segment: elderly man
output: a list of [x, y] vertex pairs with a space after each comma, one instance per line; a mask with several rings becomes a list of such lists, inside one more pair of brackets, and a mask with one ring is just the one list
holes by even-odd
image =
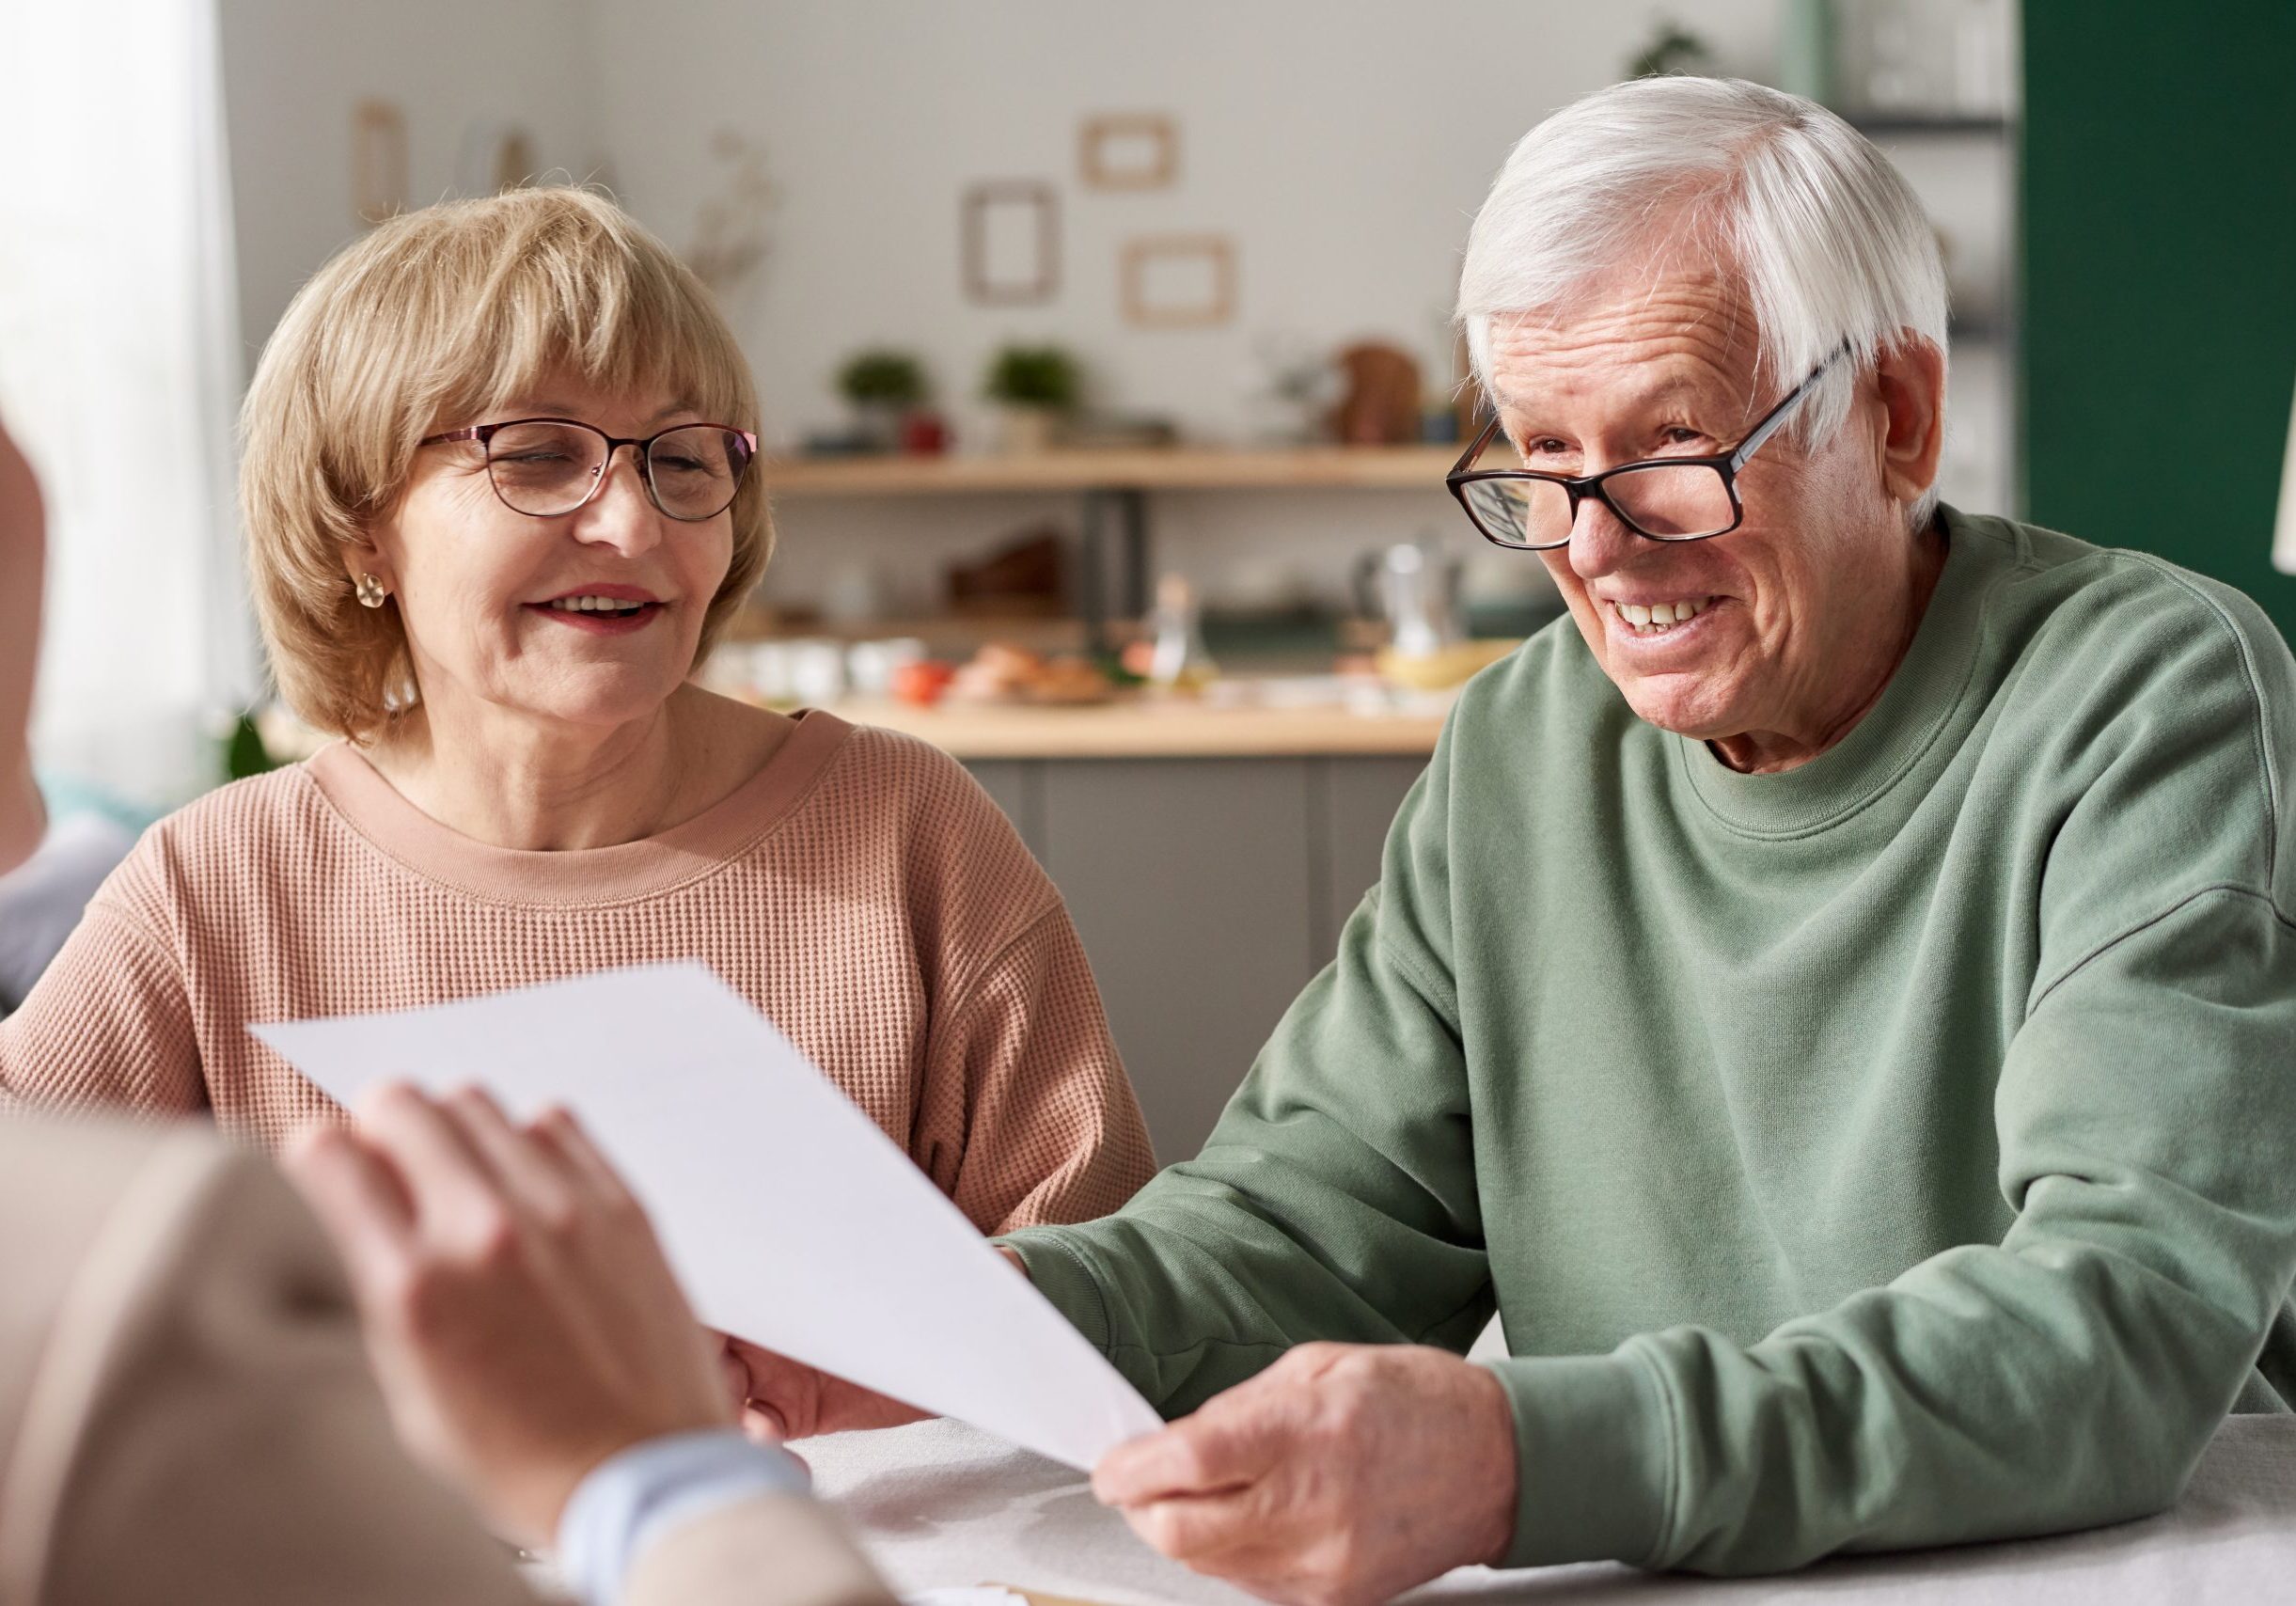
[[[1558, 112], [1518, 145], [1472, 229], [1459, 307], [1512, 460], [1477, 444], [1452, 484], [1486, 537], [1542, 555], [1571, 614], [1468, 687], [1332, 964], [1286, 1015], [1199, 1158], [1170, 1168], [1116, 1216], [1007, 1240], [1038, 1285], [1175, 1424], [1107, 1457], [1094, 1487], [1168, 1553], [1279, 1600], [1367, 1602], [1468, 1562], [1527, 1566], [1596, 1558], [1726, 1573], [1787, 1568], [1830, 1552], [2037, 1534], [2141, 1516], [2170, 1504], [2223, 1415], [2296, 1402], [2296, 665], [2247, 599], [2152, 559], [1937, 506], [1947, 301], [1937, 248], [1913, 195], [1868, 142], [1816, 105], [1749, 85], [1677, 78], [1619, 86]], [[838, 1390], [767, 1377], [768, 1405], [847, 1419]], [[2143, 459], [2142, 397], [2127, 440], [2099, 443], [2099, 473], [2176, 472]], [[1496, 1310], [1510, 1356], [1483, 1366], [1458, 1358]]]

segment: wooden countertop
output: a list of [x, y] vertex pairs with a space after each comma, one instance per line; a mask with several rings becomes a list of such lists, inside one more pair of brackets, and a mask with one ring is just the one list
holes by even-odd
[[1441, 710], [1363, 714], [1342, 708], [1207, 707], [1182, 700], [1140, 700], [1076, 707], [945, 703], [927, 710], [898, 702], [852, 701], [836, 705], [841, 717], [908, 732], [965, 760], [1353, 755], [1424, 756], [1432, 752], [1444, 719]]

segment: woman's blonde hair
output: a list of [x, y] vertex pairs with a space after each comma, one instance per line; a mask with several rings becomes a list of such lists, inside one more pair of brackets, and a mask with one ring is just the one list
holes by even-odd
[[[550, 374], [570, 371], [612, 393], [666, 391], [710, 420], [755, 431], [759, 413], [749, 368], [705, 287], [660, 242], [603, 195], [572, 188], [536, 188], [432, 206], [389, 219], [333, 259], [300, 291], [267, 344], [242, 410], [241, 497], [251, 584], [277, 691], [307, 724], [358, 742], [370, 739], [412, 692], [412, 667], [398, 608], [357, 606], [339, 550], [393, 505], [407, 480], [418, 441], [438, 431], [480, 422]], [[764, 570], [774, 537], [762, 476], [751, 473], [731, 504], [732, 563], [706, 612], [695, 661], [697, 668]]]

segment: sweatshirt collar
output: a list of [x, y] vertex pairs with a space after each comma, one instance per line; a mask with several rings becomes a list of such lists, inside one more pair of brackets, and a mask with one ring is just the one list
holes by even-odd
[[1861, 812], [1897, 784], [1936, 750], [1968, 702], [1968, 689], [1978, 660], [1986, 596], [2002, 571], [1998, 520], [1973, 520], [1949, 508], [1940, 508], [1948, 541], [1944, 566], [1906, 654], [1872, 708], [1838, 744], [1804, 764], [1780, 773], [1752, 775], [1726, 766], [1704, 742], [1669, 733], [1677, 769], [1697, 799], [1719, 822], [1744, 834], [1768, 837], [1804, 836], [1828, 829]]
[[581, 906], [642, 900], [686, 885], [723, 867], [788, 817], [811, 791], [853, 728], [826, 711], [809, 710], [798, 716], [795, 728], [757, 773], [703, 812], [652, 838], [600, 848], [540, 851], [505, 848], [479, 842], [434, 820], [401, 795], [358, 749], [345, 743], [329, 744], [307, 763], [308, 775], [330, 805], [354, 831], [389, 858], [418, 875], [490, 903], [521, 905]]

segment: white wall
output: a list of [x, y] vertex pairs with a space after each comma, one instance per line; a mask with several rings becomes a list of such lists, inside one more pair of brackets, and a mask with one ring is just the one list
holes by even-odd
[[[1082, 354], [1106, 406], [1168, 414], [1210, 439], [1250, 433], [1258, 343], [1282, 336], [1322, 348], [1376, 337], [1419, 353], [1432, 381], [1451, 379], [1442, 325], [1469, 219], [1512, 141], [1560, 102], [1616, 78], [1662, 8], [1544, 0], [1173, 0], [1136, 8], [1099, 0], [508, 0], [320, 8], [281, 0], [222, 0], [246, 337], [259, 342], [297, 283], [356, 228], [349, 211], [349, 104], [368, 93], [400, 100], [409, 115], [415, 199], [450, 190], [463, 130], [479, 118], [526, 121], [543, 165], [605, 175], [632, 210], [679, 249], [695, 243], [699, 212], [728, 176], [709, 143], [724, 128], [762, 143], [778, 193], [765, 266], [727, 306], [761, 379], [768, 440], [782, 445], [843, 417], [831, 382], [840, 360], [863, 344], [895, 343], [925, 355], [967, 446], [991, 437], [977, 382], [990, 353], [1008, 339], [1059, 339]], [[1483, 554], [1439, 487], [1423, 493], [1174, 495], [1156, 499], [1158, 564], [1190, 571], [1212, 592], [1296, 574], [1328, 595], [1362, 547], [1431, 530]], [[906, 609], [931, 602], [943, 565], [1036, 522], [1076, 523], [1063, 499], [788, 503], [769, 596], [815, 600], [843, 573], [865, 570]], [[1062, 202], [1062, 289], [1051, 305], [1019, 310], [970, 306], [960, 286], [959, 196], [969, 181], [1001, 177], [1048, 181]], [[1219, 231], [1236, 242], [1241, 280], [1234, 323], [1209, 331], [1145, 331], [1124, 323], [1117, 306], [1118, 246], [1129, 235]], [[1169, 191], [1097, 192], [1077, 181], [1077, 128], [1086, 115], [1134, 110], [1169, 113], [1180, 127], [1180, 180]], [[1948, 496], [2001, 507], [2010, 492], [1987, 466], [2007, 427], [2006, 375], [1973, 351], [1955, 404], [1977, 446], [1948, 464]], [[1694, 20], [1731, 71], [1767, 77], [1774, 64], [1777, 0], [1708, 0], [1664, 10]], [[1908, 150], [1909, 166], [1938, 165], [1947, 211], [1967, 202], [1971, 181], [1947, 154]]]
[[352, 108], [367, 98], [394, 102], [406, 116], [410, 203], [419, 205], [459, 193], [462, 143], [474, 123], [514, 122], [528, 128], [540, 167], [586, 177], [599, 165], [603, 150], [594, 134], [598, 98], [590, 8], [581, 0], [391, 0], [391, 4], [311, 4], [307, 0], [218, 0], [247, 368], [296, 290], [334, 252], [362, 230], [354, 212]]

